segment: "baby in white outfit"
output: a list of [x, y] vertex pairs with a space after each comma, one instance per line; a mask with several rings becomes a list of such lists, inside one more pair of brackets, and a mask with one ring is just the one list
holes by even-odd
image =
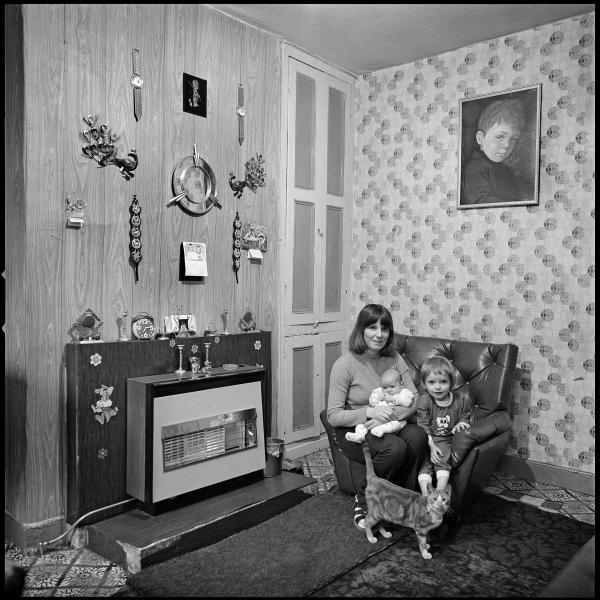
[[[414, 395], [410, 390], [401, 387], [402, 382], [400, 373], [393, 369], [388, 369], [383, 374], [381, 380], [381, 387], [375, 388], [372, 392], [369, 399], [369, 405], [373, 407], [382, 405], [410, 407], [413, 401]], [[401, 421], [393, 420], [384, 423], [378, 424], [370, 430], [373, 435], [380, 437], [385, 433], [394, 433], [399, 431], [406, 425], [406, 421]], [[354, 432], [347, 432], [345, 436], [347, 440], [358, 443], [364, 441], [368, 430], [365, 424], [357, 424]]]

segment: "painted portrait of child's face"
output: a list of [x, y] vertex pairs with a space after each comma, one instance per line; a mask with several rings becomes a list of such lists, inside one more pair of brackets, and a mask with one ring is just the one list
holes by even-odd
[[477, 130], [476, 137], [477, 142], [488, 159], [494, 162], [499, 163], [505, 160], [512, 152], [520, 136], [520, 132], [515, 129], [504, 120], [491, 126], [486, 133]]

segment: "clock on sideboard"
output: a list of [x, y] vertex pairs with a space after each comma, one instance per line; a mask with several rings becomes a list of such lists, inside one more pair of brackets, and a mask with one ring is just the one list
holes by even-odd
[[156, 330], [156, 329], [153, 317], [145, 312], [141, 312], [132, 317], [132, 332], [134, 337], [139, 340], [153, 340]]

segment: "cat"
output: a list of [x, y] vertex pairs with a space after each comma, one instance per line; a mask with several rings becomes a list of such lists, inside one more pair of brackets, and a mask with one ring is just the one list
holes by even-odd
[[451, 488], [449, 483], [443, 491], [436, 490], [430, 483], [427, 487], [427, 496], [401, 487], [379, 477], [375, 473], [368, 444], [363, 441], [362, 446], [365, 457], [367, 486], [365, 492], [367, 507], [367, 514], [364, 521], [365, 529], [368, 540], [375, 544], [377, 540], [371, 529], [379, 523], [379, 531], [386, 539], [393, 535], [384, 529], [382, 521], [386, 521], [413, 529], [416, 534], [420, 551], [424, 559], [431, 559], [430, 546], [427, 542], [427, 536], [428, 532], [438, 527], [442, 522], [443, 516], [450, 506]]

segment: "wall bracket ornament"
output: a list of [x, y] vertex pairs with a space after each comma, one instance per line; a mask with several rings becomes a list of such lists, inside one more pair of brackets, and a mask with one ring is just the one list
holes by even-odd
[[246, 171], [244, 180], [238, 180], [232, 172], [230, 172], [229, 185], [234, 192], [234, 196], [240, 199], [245, 187], [248, 187], [252, 192], [256, 193], [258, 187], [264, 187], [266, 184], [265, 180], [266, 176], [263, 156], [257, 153], [256, 157], [253, 157], [245, 163], [245, 167]]
[[82, 146], [82, 152], [86, 157], [96, 161], [100, 168], [110, 165], [115, 165], [120, 171], [122, 176], [128, 181], [134, 177], [133, 171], [138, 167], [138, 157], [134, 148], [128, 154], [128, 158], [117, 158], [117, 149], [114, 143], [119, 140], [119, 136], [113, 133], [105, 123], [97, 127], [98, 115], [87, 115], [87, 117], [82, 117], [83, 121], [89, 128], [80, 132], [80, 138], [88, 145]]

